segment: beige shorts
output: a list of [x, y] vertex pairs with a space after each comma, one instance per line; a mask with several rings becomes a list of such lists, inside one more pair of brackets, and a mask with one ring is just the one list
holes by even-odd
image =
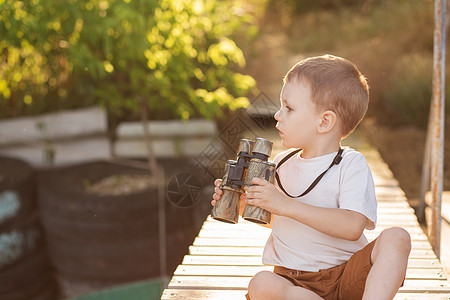
[[[312, 291], [324, 299], [329, 300], [346, 299], [344, 300], [362, 299], [365, 286], [366, 279], [372, 266], [371, 261], [371, 254], [376, 240], [374, 240], [362, 249], [352, 255], [348, 262], [338, 266], [328, 269], [320, 270], [317, 272], [309, 272], [289, 269], [284, 267], [275, 266], [274, 272], [292, 282], [295, 286], [299, 286]], [[247, 293], [246, 298], [250, 299]]]

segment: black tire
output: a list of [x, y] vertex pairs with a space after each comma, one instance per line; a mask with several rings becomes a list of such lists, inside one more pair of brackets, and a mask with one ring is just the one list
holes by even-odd
[[159, 252], [157, 240], [155, 237], [146, 239], [140, 239], [133, 241], [108, 241], [100, 240], [96, 242], [93, 241], [81, 243], [66, 239], [62, 239], [55, 237], [48, 240], [50, 258], [57, 271], [66, 276], [87, 280], [93, 279], [98, 280], [132, 280], [154, 276], [158, 275], [159, 267], [156, 263]]
[[[157, 190], [153, 189], [126, 195], [114, 196], [102, 196], [86, 193], [83, 186], [85, 179], [94, 182], [115, 174], [150, 174], [146, 170], [127, 167], [105, 162], [94, 162], [86, 164], [48, 171], [39, 175], [39, 208], [46, 234], [50, 258], [53, 266], [60, 275], [81, 281], [113, 281], [124, 282], [159, 276], [158, 204]], [[166, 211], [167, 257], [170, 271], [178, 265], [198, 231], [194, 218], [199, 207], [181, 208], [173, 206], [165, 199]], [[167, 176], [180, 166], [180, 161], [165, 164]]]
[[0, 299], [11, 300], [37, 300], [44, 299], [51, 300], [56, 298], [54, 281], [51, 276], [51, 271], [44, 245], [43, 231], [38, 218], [37, 206], [35, 200], [35, 177], [33, 169], [26, 163], [17, 159], [5, 157], [0, 157], [0, 252], [2, 256], [0, 260]]
[[0, 272], [0, 282], [2, 283], [0, 286], [0, 299], [19, 300], [29, 299], [41, 293], [52, 285], [51, 271], [48, 264], [46, 254], [42, 246], [32, 253], [23, 257], [21, 261], [5, 269]]
[[131, 195], [103, 196], [86, 193], [82, 182], [87, 181], [94, 182], [113, 174], [137, 174], [141, 175], [150, 174], [144, 170], [120, 166], [103, 162], [95, 162], [52, 171], [40, 175], [39, 194], [39, 203], [42, 220], [47, 233], [55, 236], [85, 241], [96, 240], [100, 237], [105, 240], [130, 239], [147, 236], [155, 225], [156, 209], [157, 204], [151, 197], [157, 192], [153, 189], [135, 193]]
[[34, 174], [31, 166], [23, 161], [17, 159], [6, 157], [0, 157], [0, 232], [8, 229], [14, 227], [14, 223], [18, 221], [22, 218], [29, 215], [36, 208], [36, 204], [34, 200], [35, 192], [35, 183]]
[[43, 245], [43, 231], [38, 221], [37, 212], [28, 216], [16, 221], [16, 223], [14, 227], [7, 230], [6, 229], [0, 232], [0, 253], [2, 254], [0, 257], [0, 272], [9, 268], [15, 264], [21, 263], [21, 261]]
[[56, 285], [56, 283], [52, 281], [46, 286], [44, 290], [42, 290], [37, 294], [34, 295], [30, 298], [26, 300], [56, 300], [58, 299], [58, 295]]

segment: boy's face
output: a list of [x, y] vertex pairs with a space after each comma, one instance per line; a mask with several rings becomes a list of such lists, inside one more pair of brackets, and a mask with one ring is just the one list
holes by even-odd
[[281, 107], [274, 117], [278, 122], [276, 127], [280, 132], [283, 146], [290, 148], [308, 148], [313, 144], [317, 135], [317, 127], [320, 123], [320, 116], [316, 111], [315, 105], [311, 100], [311, 91], [308, 83], [300, 83], [295, 81], [293, 82], [286, 82], [283, 87], [281, 94]]

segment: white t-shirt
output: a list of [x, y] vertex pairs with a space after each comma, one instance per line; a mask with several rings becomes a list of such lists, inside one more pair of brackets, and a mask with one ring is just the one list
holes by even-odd
[[[291, 269], [316, 272], [321, 269], [327, 269], [345, 263], [356, 252], [364, 247], [368, 242], [364, 234], [356, 241], [351, 241], [334, 237], [327, 235], [299, 222], [287, 217], [277, 215], [273, 215], [272, 232], [266, 244], [263, 255], [263, 263], [267, 265], [282, 266]], [[376, 222], [376, 212], [377, 204], [372, 174], [363, 155], [353, 149], [345, 148], [342, 154], [343, 158], [339, 165], [334, 165], [308, 194], [296, 199], [301, 202], [320, 207], [347, 209], [358, 212], [366, 216], [367, 220], [365, 228], [374, 230]], [[337, 152], [310, 159], [303, 159], [300, 152], [289, 159], [277, 170], [284, 189], [291, 195], [301, 195], [320, 174], [328, 168]], [[294, 149], [290, 149], [277, 155], [274, 160], [276, 164]]]

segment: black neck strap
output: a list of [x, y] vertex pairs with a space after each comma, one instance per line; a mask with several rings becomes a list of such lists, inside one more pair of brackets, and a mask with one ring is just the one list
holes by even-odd
[[[297, 196], [293, 196], [286, 192], [286, 191], [282, 185], [279, 177], [278, 172], [275, 172], [276, 182], [277, 180], [278, 185], [284, 193], [288, 196], [292, 198], [295, 198], [302, 197], [309, 193], [319, 182], [327, 172], [329, 170], [335, 165], [337, 165], [341, 162], [342, 158], [343, 148], [340, 148], [329, 167], [316, 178], [313, 183], [309, 186], [307, 190], [301, 194]], [[301, 149], [297, 149], [290, 153], [281, 160], [278, 164], [276, 168], [276, 170], [284, 163], [290, 158], [296, 154], [301, 151]]]

